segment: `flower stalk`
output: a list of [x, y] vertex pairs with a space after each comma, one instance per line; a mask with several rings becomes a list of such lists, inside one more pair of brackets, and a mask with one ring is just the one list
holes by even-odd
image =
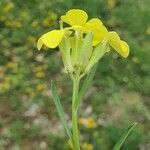
[[77, 105], [77, 101], [79, 96], [78, 97], [79, 89], [80, 79], [79, 77], [75, 77], [73, 80], [73, 87], [72, 102], [72, 130], [73, 134], [74, 146], [74, 150], [80, 150], [79, 138], [78, 129], [78, 116], [77, 118], [78, 114], [78, 107], [75, 105]]

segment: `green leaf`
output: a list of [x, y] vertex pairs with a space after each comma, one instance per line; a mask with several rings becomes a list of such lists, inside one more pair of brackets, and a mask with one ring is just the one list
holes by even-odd
[[128, 136], [135, 126], [136, 125], [138, 124], [136, 123], [134, 123], [125, 131], [124, 132], [121, 136], [119, 140], [114, 147], [113, 150], [120, 150], [121, 147], [125, 141]]
[[77, 105], [76, 107], [78, 107], [80, 104], [83, 98], [83, 97], [85, 94], [87, 90], [90, 86], [96, 71], [98, 64], [97, 62], [92, 68], [90, 72], [88, 74], [84, 80], [81, 88], [79, 92], [79, 95]]
[[51, 81], [51, 89], [54, 102], [55, 105], [59, 116], [62, 123], [67, 134], [72, 142], [73, 144], [73, 139], [72, 134], [68, 126], [67, 122], [65, 118], [64, 112], [62, 106], [60, 102], [60, 99], [58, 95], [57, 89], [53, 81]]

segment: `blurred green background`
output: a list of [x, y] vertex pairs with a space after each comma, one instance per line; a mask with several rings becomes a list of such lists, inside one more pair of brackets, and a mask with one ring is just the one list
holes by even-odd
[[134, 122], [139, 122], [123, 146], [121, 150], [150, 150], [150, 144], [149, 142], [150, 138], [150, 104], [149, 100], [150, 96], [150, 7], [150, 0], [41, 0], [0, 0], [0, 150], [65, 150], [71, 147], [61, 125], [53, 102], [50, 90], [50, 80], [53, 79], [59, 89], [59, 93], [62, 98], [62, 103], [66, 113], [66, 117], [70, 124], [71, 104], [71, 88], [72, 84], [68, 77], [64, 72], [60, 54], [58, 50], [50, 50], [45, 48], [39, 52], [36, 47], [36, 41], [42, 34], [54, 28], [58, 27], [58, 23], [59, 17], [71, 8], [79, 8], [84, 10], [89, 14], [89, 18], [96, 17], [100, 18], [109, 29], [117, 31], [122, 38], [127, 41], [130, 46], [131, 51], [128, 59], [123, 59], [113, 50], [104, 56], [100, 62], [93, 83], [86, 96], [79, 111], [80, 134], [82, 150], [111, 150], [123, 131]]

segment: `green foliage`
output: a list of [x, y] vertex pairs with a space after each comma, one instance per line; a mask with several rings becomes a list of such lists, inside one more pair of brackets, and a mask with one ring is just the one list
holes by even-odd
[[125, 130], [115, 145], [113, 149], [114, 150], [120, 150], [123, 144], [129, 135], [131, 131], [132, 131], [134, 127], [137, 123], [132, 124], [126, 131]]
[[68, 136], [71, 141], [73, 142], [73, 139], [71, 131], [68, 126], [68, 124], [65, 118], [65, 116], [62, 106], [60, 102], [60, 98], [59, 98], [57, 89], [53, 81], [51, 81], [51, 89], [53, 97], [54, 103], [56, 107], [57, 111], [61, 121]]
[[9, 131], [9, 137], [14, 140], [18, 140], [17, 141], [23, 138], [24, 134], [23, 125], [24, 127], [24, 122], [20, 120], [15, 120], [17, 121], [12, 122], [12, 124], [10, 124]]

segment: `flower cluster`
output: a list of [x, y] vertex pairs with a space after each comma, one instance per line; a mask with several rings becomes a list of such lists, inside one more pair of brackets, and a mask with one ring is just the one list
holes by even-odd
[[[37, 43], [37, 48], [40, 50], [43, 44], [48, 47], [51, 48], [55, 48], [58, 46], [61, 52], [65, 68], [68, 73], [72, 75], [77, 75], [81, 77], [88, 73], [95, 63], [97, 63], [104, 54], [109, 51], [109, 46], [110, 46], [118, 52], [122, 57], [126, 58], [129, 54], [129, 48], [128, 44], [124, 41], [122, 41], [116, 32], [112, 31], [108, 31], [106, 27], [103, 25], [102, 21], [97, 18], [94, 18], [88, 21], [88, 16], [86, 12], [82, 10], [76, 9], [70, 9], [65, 15], [61, 16], [60, 25], [60, 30], [55, 30], [48, 32], [41, 36]], [[69, 27], [63, 27], [63, 23], [70, 25]]]
[[79, 124], [83, 125], [88, 128], [96, 128], [97, 126], [97, 124], [93, 118], [94, 117], [90, 117], [86, 118], [79, 118]]

